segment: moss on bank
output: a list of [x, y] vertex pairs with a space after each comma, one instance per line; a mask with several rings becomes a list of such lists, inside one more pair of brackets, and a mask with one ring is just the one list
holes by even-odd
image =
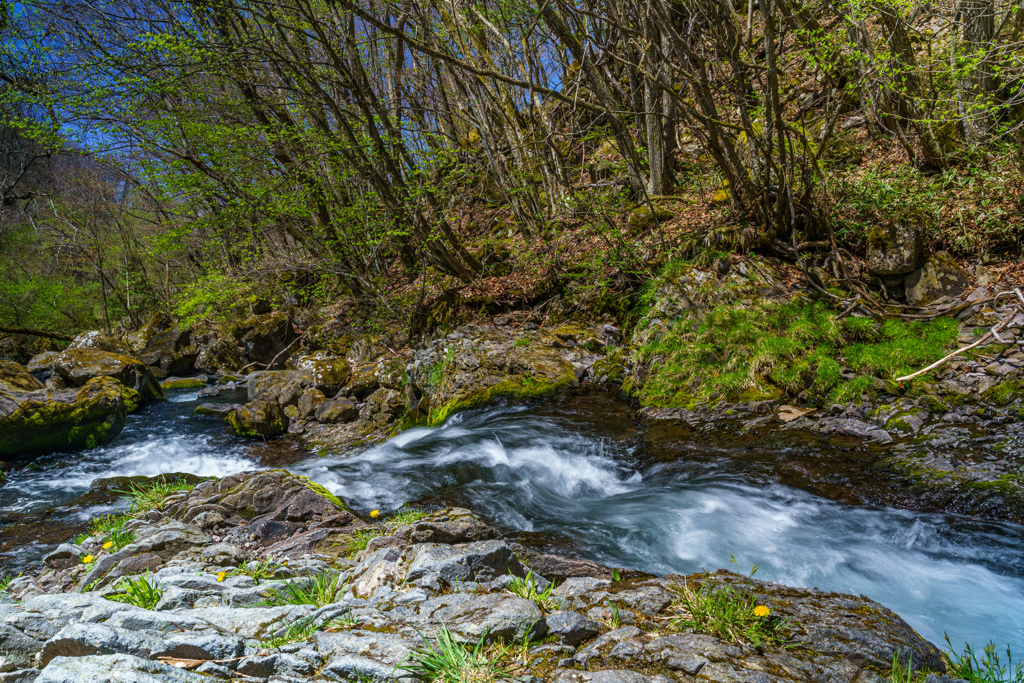
[[443, 423], [448, 417], [459, 411], [473, 407], [484, 405], [496, 399], [505, 397], [527, 399], [540, 397], [553, 394], [572, 383], [572, 378], [563, 378], [553, 381], [531, 375], [524, 375], [507, 378], [466, 397], [458, 397], [438, 407], [431, 407], [427, 420], [428, 425], [433, 426]]
[[901, 387], [883, 382], [914, 371], [943, 356], [958, 341], [959, 329], [955, 319], [905, 323], [899, 320], [887, 320], [878, 325], [869, 319], [849, 317], [841, 320], [825, 303], [796, 298], [787, 302], [759, 300], [749, 304], [725, 302], [711, 309], [701, 321], [685, 314], [638, 350], [639, 360], [650, 367], [642, 386], [629, 387], [645, 406], [689, 407], [721, 401], [753, 401], [793, 396], [811, 402], [848, 402], [882, 388], [900, 392]]

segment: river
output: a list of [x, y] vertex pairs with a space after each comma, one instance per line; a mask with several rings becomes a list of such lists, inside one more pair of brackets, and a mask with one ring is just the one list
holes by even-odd
[[309, 475], [346, 500], [357, 512], [394, 511], [405, 505], [468, 507], [520, 542], [577, 554], [613, 567], [638, 569], [658, 574], [759, 567], [756, 577], [790, 585], [867, 595], [897, 612], [925, 637], [942, 646], [945, 633], [958, 649], [966, 641], [978, 647], [989, 641], [1024, 648], [1024, 527], [955, 516], [840, 503], [750, 472], [723, 447], [708, 457], [691, 457], [682, 449], [673, 457], [647, 443], [626, 405], [609, 397], [585, 397], [545, 406], [498, 406], [459, 413], [441, 427], [412, 429], [362, 453], [340, 457], [299, 457], [288, 447], [268, 450], [237, 439], [218, 420], [192, 418], [196, 394], [180, 392], [131, 416], [124, 432], [108, 446], [81, 453], [45, 456], [31, 467], [9, 472], [9, 483], [0, 490], [0, 552], [8, 569], [23, 569], [93, 516], [112, 511], [117, 504], [71, 505], [97, 477], [185, 472], [214, 477], [286, 462], [291, 470]]

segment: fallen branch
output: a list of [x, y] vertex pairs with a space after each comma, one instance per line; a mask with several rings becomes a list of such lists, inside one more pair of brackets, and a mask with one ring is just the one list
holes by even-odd
[[271, 368], [280, 356], [286, 351], [292, 347], [295, 343], [301, 339], [304, 335], [299, 335], [296, 339], [275, 355], [269, 363], [262, 363], [255, 361], [243, 367], [238, 370], [239, 373], [255, 365], [262, 365], [266, 368]]
[[48, 331], [25, 328], [0, 327], [0, 333], [11, 334], [17, 334], [42, 337], [60, 341], [72, 341], [72, 337]]
[[[985, 334], [971, 344], [957, 350], [939, 360], [925, 368], [911, 374], [897, 378], [896, 382], [906, 381], [924, 374], [938, 367], [959, 355], [979, 346], [989, 339], [995, 339], [1003, 343], [1009, 343], [999, 336], [999, 332], [1015, 318], [1018, 311], [1015, 309]], [[996, 303], [1001, 296], [1015, 294], [1022, 304], [1024, 304], [1024, 296], [1019, 289], [1015, 289], [1011, 292], [1003, 292], [995, 296], [992, 303]]]

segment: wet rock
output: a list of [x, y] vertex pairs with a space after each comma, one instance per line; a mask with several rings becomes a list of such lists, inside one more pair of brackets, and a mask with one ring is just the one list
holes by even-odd
[[249, 403], [228, 415], [226, 421], [234, 430], [236, 434], [240, 436], [270, 438], [282, 435], [287, 431], [288, 419], [281, 405], [276, 401], [269, 401], [260, 399]]
[[98, 377], [88, 381], [80, 388], [55, 391], [43, 390], [32, 392], [0, 392], [0, 455], [10, 457], [98, 447], [116, 437], [124, 427], [128, 410], [125, 400], [127, 392], [119, 382], [108, 377]]
[[560, 611], [547, 616], [546, 621], [548, 629], [548, 635], [555, 636], [563, 643], [574, 647], [600, 633], [602, 629], [599, 623], [587, 618], [575, 611]]
[[139, 393], [144, 401], [161, 398], [163, 393], [151, 370], [141, 361], [125, 356], [93, 348], [68, 348], [54, 361], [54, 371], [61, 377], [75, 386], [82, 386], [92, 379], [100, 377], [109, 377], [117, 380], [125, 386]]
[[15, 362], [6, 360], [0, 360], [0, 390], [6, 391], [25, 392], [29, 392], [43, 389], [44, 385], [25, 368]]
[[354, 421], [359, 415], [358, 407], [350, 400], [346, 398], [324, 400], [315, 410], [315, 418], [317, 422], [328, 424], [334, 424]]
[[867, 234], [867, 269], [872, 275], [889, 276], [909, 273], [917, 267], [923, 251], [923, 240], [920, 226], [913, 222], [895, 221], [885, 226], [872, 228]]
[[968, 275], [951, 256], [944, 252], [939, 252], [930, 256], [922, 266], [906, 276], [906, 295], [908, 303], [915, 306], [923, 306], [943, 296], [956, 297], [962, 294], [968, 286], [969, 280]]

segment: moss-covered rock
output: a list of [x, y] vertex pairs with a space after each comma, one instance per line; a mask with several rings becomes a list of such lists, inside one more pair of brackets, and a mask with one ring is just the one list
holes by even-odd
[[163, 397], [163, 392], [149, 367], [140, 360], [94, 348], [70, 348], [59, 355], [54, 364], [54, 372], [75, 386], [81, 386], [95, 377], [111, 377], [139, 393], [144, 401], [157, 399]]
[[67, 350], [76, 349], [90, 349], [125, 356], [131, 358], [136, 358], [135, 353], [131, 347], [126, 343], [99, 331], [94, 330], [81, 333], [72, 341]]
[[126, 390], [117, 380], [107, 377], [91, 378], [78, 390], [18, 392], [0, 391], [0, 457], [18, 457], [101, 446], [117, 436], [124, 427], [127, 411], [124, 398]]
[[964, 292], [969, 283], [969, 276], [959, 264], [945, 252], [938, 252], [930, 256], [921, 267], [909, 274], [905, 280], [907, 302], [915, 306], [923, 306], [943, 296], [956, 297]]
[[895, 221], [887, 225], [873, 228], [867, 232], [867, 268], [870, 273], [882, 276], [899, 275], [912, 272], [917, 267], [923, 251], [923, 236], [919, 224], [914, 221]]
[[32, 391], [43, 389], [45, 385], [19, 364], [12, 361], [4, 360], [0, 360], [0, 390], [13, 391]]
[[145, 348], [139, 355], [140, 359], [148, 365], [153, 367], [157, 367], [169, 374], [185, 374], [193, 370], [199, 354], [199, 350], [192, 342], [192, 331], [175, 324], [167, 329], [158, 332], [150, 338]]
[[621, 386], [628, 371], [627, 363], [628, 359], [628, 350], [621, 347], [613, 350], [604, 357], [594, 363], [592, 373], [594, 382], [598, 384], [604, 384], [616, 386]]
[[206, 381], [196, 377], [187, 378], [174, 377], [163, 380], [160, 385], [164, 391], [171, 390], [196, 389], [206, 387]]
[[1008, 380], [995, 385], [986, 390], [981, 393], [980, 398], [986, 402], [998, 406], [1005, 406], [1010, 404], [1020, 396], [1022, 384], [1020, 381]]
[[49, 372], [52, 368], [53, 364], [60, 352], [54, 351], [46, 351], [32, 357], [26, 366], [26, 370], [31, 373], [42, 372]]
[[660, 206], [655, 205], [653, 209], [648, 206], [638, 207], [631, 212], [628, 219], [628, 226], [633, 231], [639, 231], [653, 226], [657, 223], [663, 222], [671, 219], [675, 216], [674, 212]]
[[260, 399], [246, 404], [237, 410], [229, 414], [226, 420], [238, 436], [270, 438], [282, 435], [287, 431], [288, 423], [288, 418], [281, 405], [275, 401]]
[[276, 356], [278, 365], [283, 365], [288, 359], [287, 354], [281, 353], [297, 336], [288, 317], [283, 312], [275, 312], [262, 315], [253, 316], [238, 325], [234, 332], [234, 337], [245, 350], [246, 355], [251, 359], [263, 363], [270, 363]]
[[127, 335], [127, 343], [130, 348], [137, 353], [142, 352], [149, 344], [151, 339], [161, 332], [171, 328], [174, 324], [174, 320], [167, 313], [161, 312], [156, 312], [147, 323], [137, 330]]
[[220, 339], [213, 343], [200, 348], [195, 363], [195, 368], [204, 372], [211, 373], [238, 372], [245, 364], [244, 358], [233, 341], [225, 339]]
[[250, 402], [258, 399], [277, 400], [282, 387], [292, 378], [293, 371], [257, 371], [247, 375], [247, 397]]
[[320, 391], [324, 394], [332, 396], [349, 381], [351, 370], [349, 364], [345, 358], [334, 356], [324, 351], [319, 351], [313, 354], [303, 356], [292, 362], [293, 367], [308, 377], [308, 385]]

